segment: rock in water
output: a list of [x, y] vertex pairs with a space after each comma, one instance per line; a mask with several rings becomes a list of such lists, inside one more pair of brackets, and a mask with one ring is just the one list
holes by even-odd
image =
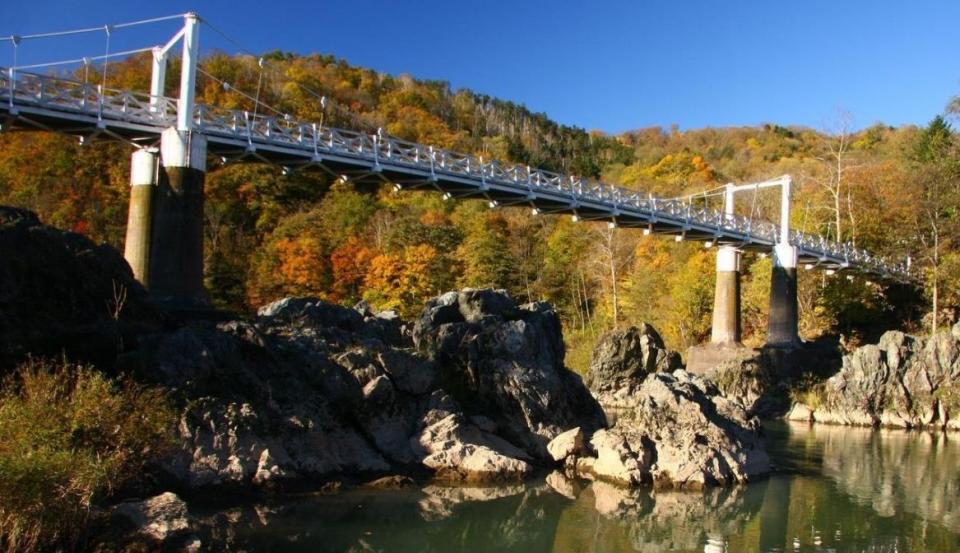
[[549, 460], [546, 443], [571, 426], [592, 430], [603, 425], [602, 410], [578, 377], [563, 367], [563, 347], [557, 315], [544, 303], [518, 307], [504, 292], [465, 289], [432, 299], [417, 324], [418, 351], [401, 321], [376, 315], [363, 305], [351, 310], [312, 298], [286, 298], [262, 308], [255, 322], [198, 323], [144, 338], [141, 350], [125, 361], [164, 385], [177, 387], [191, 400], [179, 426], [182, 452], [169, 463], [171, 471], [185, 486], [281, 486], [299, 479], [365, 476], [423, 466], [446, 480], [515, 480], [531, 473], [535, 465]]
[[643, 331], [636, 329], [610, 333], [602, 337], [591, 361], [591, 387], [607, 414], [615, 423], [609, 430], [595, 433], [590, 442], [597, 457], [579, 459], [577, 468], [583, 475], [629, 485], [646, 482], [661, 486], [693, 487], [744, 482], [755, 476], [769, 471], [770, 465], [757, 420], [749, 416], [741, 405], [728, 399], [708, 380], [692, 375], [681, 369], [672, 370], [671, 355], [663, 350], [662, 341], [647, 324]]
[[135, 528], [135, 532], [160, 542], [184, 533], [189, 529], [188, 511], [186, 503], [175, 494], [169, 491], [143, 501], [122, 503], [114, 507], [114, 514], [123, 518]]
[[580, 456], [584, 450], [584, 435], [583, 431], [579, 426], [560, 434], [551, 441], [547, 447], [549, 453], [553, 461], [562, 462], [571, 456]]
[[523, 449], [534, 459], [549, 460], [547, 444], [561, 432], [580, 425], [587, 433], [604, 426], [602, 411], [578, 375], [563, 367], [564, 349], [559, 318], [550, 306], [542, 302], [517, 306], [505, 291], [465, 289], [459, 292], [450, 292], [429, 301], [415, 324], [413, 338], [418, 349], [435, 362], [440, 386], [454, 396], [468, 414], [482, 414], [493, 420], [500, 435]]

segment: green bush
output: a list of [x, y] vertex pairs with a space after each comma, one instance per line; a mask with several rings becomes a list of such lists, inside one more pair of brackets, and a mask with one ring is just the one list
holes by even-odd
[[6, 379], [0, 389], [0, 549], [23, 551], [53, 548], [73, 549], [82, 534], [92, 504], [135, 475], [147, 461], [172, 445], [172, 430], [176, 415], [166, 396], [159, 390], [140, 386], [130, 381], [116, 382], [90, 367], [67, 363], [30, 360]]

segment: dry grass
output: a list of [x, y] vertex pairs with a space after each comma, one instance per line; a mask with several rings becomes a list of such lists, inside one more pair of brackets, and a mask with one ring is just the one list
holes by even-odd
[[175, 413], [165, 395], [159, 390], [142, 387], [131, 382], [115, 382], [92, 368], [68, 363], [30, 360], [4, 381], [0, 393], [0, 550], [25, 551], [75, 548], [87, 522], [92, 504], [137, 473], [149, 459], [170, 446]]

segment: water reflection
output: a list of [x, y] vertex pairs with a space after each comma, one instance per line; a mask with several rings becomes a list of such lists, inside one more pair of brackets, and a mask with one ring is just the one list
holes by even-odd
[[960, 457], [960, 440], [943, 435], [842, 428], [781, 425], [769, 428], [773, 456], [785, 472], [745, 487], [690, 493], [654, 490], [626, 490], [603, 483], [580, 483], [554, 473], [535, 485], [494, 487], [452, 487], [433, 485], [417, 490], [385, 491], [358, 490], [332, 496], [309, 496], [280, 503], [200, 510], [196, 530], [209, 548], [254, 551], [491, 551], [619, 553], [624, 552], [898, 552], [925, 551], [940, 553], [960, 551], [960, 477], [956, 470]]

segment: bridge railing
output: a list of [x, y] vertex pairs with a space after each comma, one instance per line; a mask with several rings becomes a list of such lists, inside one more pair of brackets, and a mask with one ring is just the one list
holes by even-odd
[[[566, 202], [571, 210], [587, 207], [608, 212], [613, 219], [623, 214], [635, 214], [652, 221], [668, 221], [683, 231], [692, 229], [713, 233], [720, 238], [775, 244], [779, 237], [779, 226], [769, 221], [738, 215], [727, 215], [720, 211], [679, 199], [661, 199], [632, 190], [521, 165], [510, 165], [476, 156], [423, 145], [380, 134], [369, 134], [298, 121], [287, 115], [278, 116], [197, 104], [194, 113], [194, 124], [202, 133], [247, 141], [251, 148], [264, 145], [275, 145], [293, 148], [318, 156], [335, 155], [359, 158], [376, 166], [386, 164], [409, 167], [433, 176], [442, 175], [467, 179], [482, 191], [492, 185], [514, 190], [521, 196], [547, 195], [552, 201]], [[177, 100], [113, 89], [67, 79], [17, 71], [13, 80], [9, 69], [0, 67], [0, 102], [9, 106], [26, 105], [73, 113], [158, 127], [172, 126], [176, 123]], [[841, 244], [816, 235], [792, 231], [789, 241], [807, 255], [829, 262], [902, 278], [910, 276], [905, 264], [896, 264], [846, 243]]]
[[96, 115], [100, 118], [118, 119], [151, 125], [170, 125], [176, 121], [177, 100], [165, 97], [153, 98], [148, 94], [108, 88], [101, 85], [19, 71], [15, 72], [15, 78], [11, 80], [9, 69], [4, 68], [0, 70], [0, 95], [8, 105], [27, 104], [61, 111]]

